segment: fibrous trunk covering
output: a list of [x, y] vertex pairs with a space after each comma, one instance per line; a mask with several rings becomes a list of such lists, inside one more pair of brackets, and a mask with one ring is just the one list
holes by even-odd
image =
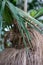
[[33, 31], [32, 36], [33, 38], [31, 42], [32, 43], [35, 50], [33, 51], [28, 49], [28, 50], [27, 52], [25, 48], [23, 49], [21, 49], [17, 50], [19, 49], [9, 48], [5, 50], [1, 53], [0, 54], [0, 65], [43, 65], [43, 35], [42, 35], [37, 32], [33, 30], [31, 31]]

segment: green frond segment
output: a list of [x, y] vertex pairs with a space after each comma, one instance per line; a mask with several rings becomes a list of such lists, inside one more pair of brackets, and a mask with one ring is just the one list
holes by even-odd
[[1, 4], [0, 15], [0, 22], [3, 23], [3, 13], [5, 6], [7, 0], [3, 0], [2, 2], [1, 0]]
[[34, 17], [36, 16], [38, 12], [37, 11], [33, 9], [33, 11], [32, 9], [29, 13], [32, 17], [36, 18]]
[[13, 19], [10, 11], [8, 7], [6, 5], [3, 13], [3, 19], [5, 22], [7, 26], [13, 25], [12, 24], [12, 19]]
[[34, 9], [29, 12], [29, 14], [33, 17], [37, 19], [39, 17], [43, 15], [43, 8], [36, 10], [34, 10]]
[[2, 16], [5, 6], [7, 0], [3, 0], [2, 3], [1, 12], [1, 14]]
[[43, 15], [43, 8], [39, 9], [37, 15], [36, 13], [35, 18], [37, 18]]

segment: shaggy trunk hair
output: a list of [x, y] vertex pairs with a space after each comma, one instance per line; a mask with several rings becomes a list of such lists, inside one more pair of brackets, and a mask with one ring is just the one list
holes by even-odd
[[[29, 50], [29, 48], [27, 50], [25, 48], [24, 49], [14, 49], [14, 48], [9, 48], [4, 50], [2, 53], [0, 53], [0, 65], [43, 65], [43, 35], [41, 35], [41, 34], [33, 30], [31, 31], [32, 33], [31, 33], [31, 36], [32, 36], [32, 41], [31, 42], [33, 46], [34, 50], [32, 51], [32, 50]], [[33, 31], [33, 32], [32, 31]]]

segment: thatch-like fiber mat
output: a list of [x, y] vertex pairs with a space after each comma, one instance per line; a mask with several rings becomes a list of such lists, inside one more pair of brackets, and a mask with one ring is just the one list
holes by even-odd
[[32, 42], [33, 46], [35, 50], [33, 51], [28, 49], [28, 51], [25, 50], [27, 49], [22, 49], [18, 50], [13, 48], [8, 48], [7, 50], [7, 48], [1, 53], [0, 54], [0, 65], [43, 65], [43, 35], [42, 35], [39, 33], [33, 30], [32, 37], [33, 37]]

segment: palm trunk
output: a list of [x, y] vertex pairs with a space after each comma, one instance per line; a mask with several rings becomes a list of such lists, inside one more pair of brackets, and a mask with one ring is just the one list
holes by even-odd
[[32, 29], [31, 34], [33, 38], [31, 42], [32, 43], [35, 50], [33, 51], [32, 51], [28, 49], [28, 50], [27, 52], [25, 48], [20, 50], [18, 49], [19, 50], [12, 48], [5, 49], [1, 54], [0, 52], [0, 65], [43, 65], [43, 35], [42, 35], [37, 32], [33, 30]]

